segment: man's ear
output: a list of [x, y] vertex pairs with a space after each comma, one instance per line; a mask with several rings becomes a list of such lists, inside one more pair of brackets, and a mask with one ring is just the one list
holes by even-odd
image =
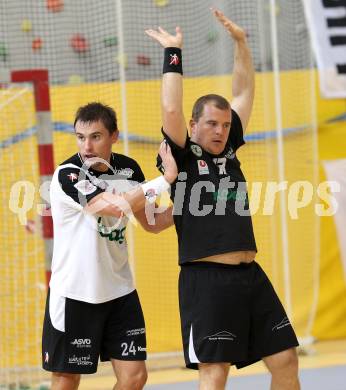
[[119, 135], [119, 130], [115, 130], [117, 131], [113, 132], [111, 136], [112, 140], [112, 144], [114, 144], [118, 141]]
[[190, 119], [189, 123], [190, 129], [190, 133], [191, 135], [194, 134], [196, 126], [196, 122], [192, 119]]

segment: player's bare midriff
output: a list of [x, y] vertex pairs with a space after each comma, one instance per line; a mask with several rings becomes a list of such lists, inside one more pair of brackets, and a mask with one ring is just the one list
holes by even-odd
[[256, 251], [232, 251], [234, 252], [229, 252], [225, 253], [202, 258], [193, 261], [202, 262], [213, 262], [226, 264], [230, 264], [235, 265], [233, 264], [248, 263], [254, 261], [256, 255]]

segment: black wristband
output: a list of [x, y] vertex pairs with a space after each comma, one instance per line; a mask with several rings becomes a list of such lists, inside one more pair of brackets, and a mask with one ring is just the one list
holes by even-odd
[[172, 47], [168, 47], [164, 49], [164, 58], [163, 69], [163, 73], [173, 72], [183, 74], [182, 65], [182, 52], [180, 48]]

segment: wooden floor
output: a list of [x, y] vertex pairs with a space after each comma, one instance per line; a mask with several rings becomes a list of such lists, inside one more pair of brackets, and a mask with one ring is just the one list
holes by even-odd
[[[300, 354], [300, 369], [316, 368], [332, 366], [346, 365], [346, 340], [338, 340], [334, 341], [317, 342], [310, 346], [303, 349]], [[147, 384], [161, 384], [176, 383], [178, 388], [179, 382], [183, 382], [197, 380], [199, 374], [194, 370], [188, 370], [184, 368], [184, 364], [181, 357], [167, 359], [166, 361], [150, 359], [147, 364], [149, 374]], [[79, 390], [110, 390], [114, 384], [115, 380], [109, 363], [99, 365], [98, 373], [93, 375], [83, 376]], [[260, 374], [266, 371], [265, 366], [260, 362], [249, 367], [239, 370], [232, 367], [230, 374], [232, 376], [239, 376]]]

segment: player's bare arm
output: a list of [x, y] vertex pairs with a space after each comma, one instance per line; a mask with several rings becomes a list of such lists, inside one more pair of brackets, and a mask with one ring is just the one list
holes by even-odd
[[[148, 232], [153, 233], [159, 233], [163, 230], [168, 228], [174, 224], [173, 215], [173, 206], [170, 206], [162, 211], [158, 210], [157, 205], [153, 204], [151, 205], [147, 205], [146, 209], [142, 209], [134, 214], [136, 218], [144, 229]], [[147, 208], [151, 206], [151, 210]], [[152, 218], [154, 220], [149, 220]]]
[[[173, 183], [176, 178], [178, 173], [176, 163], [173, 157], [169, 146], [166, 142], [162, 142], [159, 149], [159, 153], [162, 159], [165, 171], [163, 176], [141, 185], [125, 193], [113, 194], [108, 192], [104, 192], [96, 196], [90, 200], [85, 208], [84, 208], [86, 212], [94, 214], [113, 216], [119, 218], [125, 213], [127, 215], [135, 213], [144, 208], [149, 196], [154, 195], [154, 196], [158, 195], [163, 191], [168, 189], [171, 183]], [[147, 194], [148, 191], [147, 187], [157, 192], [154, 194]]]
[[[168, 71], [163, 74], [161, 94], [161, 104], [163, 127], [167, 135], [179, 146], [184, 147], [186, 140], [186, 124], [183, 112], [183, 106], [182, 102], [183, 96], [182, 74], [172, 71]], [[148, 36], [160, 43], [163, 48], [176, 48], [181, 49], [183, 39], [180, 27], [176, 27], [175, 35], [170, 34], [159, 26], [157, 30], [149, 29], [145, 31]], [[174, 54], [166, 54], [169, 58], [169, 62], [180, 61], [182, 60]]]
[[211, 9], [214, 15], [230, 35], [234, 42], [234, 61], [232, 85], [232, 93], [233, 97], [231, 106], [236, 111], [240, 118], [242, 123], [243, 129], [245, 131], [250, 117], [254, 99], [255, 79], [252, 57], [247, 42], [246, 32], [239, 26], [228, 18], [220, 11], [216, 9]]

